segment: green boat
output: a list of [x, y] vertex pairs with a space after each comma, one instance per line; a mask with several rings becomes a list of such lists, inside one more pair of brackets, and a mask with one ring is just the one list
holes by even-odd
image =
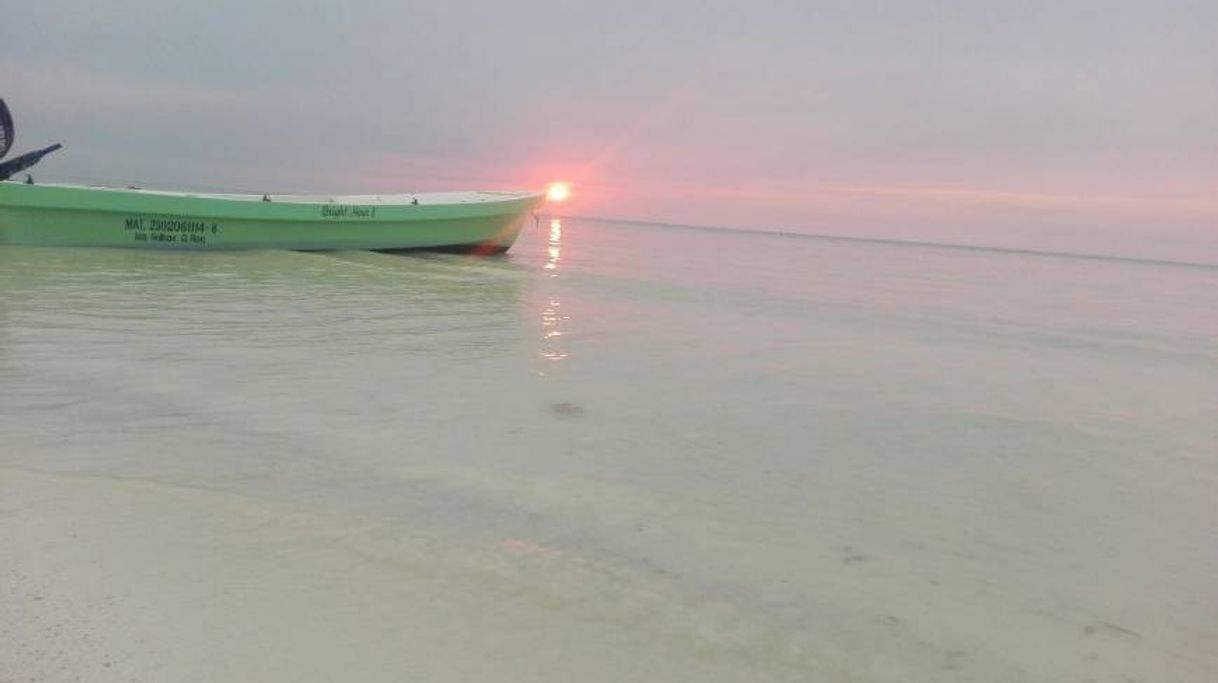
[[[531, 212], [544, 201], [543, 193], [526, 191], [433, 193], [378, 195], [269, 195], [217, 194], [46, 184], [6, 180], [17, 172], [30, 168], [59, 144], [0, 163], [0, 244], [180, 249], [403, 250], [433, 250], [492, 254], [505, 252], [513, 243]], [[0, 99], [0, 158], [7, 150], [13, 138], [11, 117]]]
[[482, 253], [503, 253], [513, 244], [529, 214], [545, 199], [540, 192], [483, 192], [337, 196], [201, 194], [130, 189], [33, 184], [0, 181], [0, 244], [188, 249], [397, 250], [419, 249]]

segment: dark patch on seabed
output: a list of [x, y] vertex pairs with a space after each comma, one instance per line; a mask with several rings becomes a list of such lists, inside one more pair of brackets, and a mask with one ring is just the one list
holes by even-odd
[[549, 405], [549, 412], [557, 416], [564, 418], [573, 418], [582, 417], [585, 411], [582, 407], [570, 402], [560, 402]]

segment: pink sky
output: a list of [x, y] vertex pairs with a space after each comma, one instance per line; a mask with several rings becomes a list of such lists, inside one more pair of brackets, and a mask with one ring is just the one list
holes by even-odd
[[18, 147], [63, 142], [66, 149], [40, 166], [41, 173], [66, 179], [268, 191], [391, 191], [539, 186], [560, 179], [576, 183], [566, 214], [902, 239], [949, 240], [1048, 249], [1114, 246], [1156, 257], [1218, 249], [1218, 3], [1189, 0], [1028, 2], [1014, 6], [920, 0], [904, 3], [810, 2], [624, 2], [599, 7], [558, 1], [397, 4], [366, 0], [301, 12], [289, 1], [194, 3], [129, 0], [122, 7], [71, 0], [44, 0], [12, 7], [0, 79], [18, 123]]

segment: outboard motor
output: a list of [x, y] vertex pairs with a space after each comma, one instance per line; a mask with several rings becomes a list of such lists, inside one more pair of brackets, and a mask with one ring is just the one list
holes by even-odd
[[13, 122], [10, 113], [2, 98], [0, 101], [0, 158], [4, 157], [10, 149], [14, 135], [14, 131]]
[[[21, 155], [0, 163], [0, 181], [7, 180], [13, 175], [29, 168], [38, 163], [44, 156], [61, 148], [61, 144], [55, 144], [48, 147]], [[14, 136], [14, 127], [11, 115], [4, 101], [0, 98], [0, 158], [4, 157], [10, 149]]]

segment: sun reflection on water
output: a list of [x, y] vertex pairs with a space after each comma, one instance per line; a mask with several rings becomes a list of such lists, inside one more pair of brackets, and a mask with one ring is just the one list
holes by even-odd
[[561, 241], [562, 231], [560, 219], [555, 218], [550, 220], [550, 228], [548, 246], [548, 256], [547, 261], [544, 267], [549, 273], [550, 277], [556, 277], [561, 255]]
[[[562, 312], [562, 302], [557, 295], [552, 294], [546, 297], [541, 313], [542, 334], [540, 356], [549, 361], [565, 360], [569, 355], [560, 344], [564, 333], [562, 324], [570, 318]], [[554, 218], [549, 221], [549, 237], [547, 247], [547, 258], [544, 269], [549, 277], [556, 278], [560, 271], [562, 231], [561, 219]]]

